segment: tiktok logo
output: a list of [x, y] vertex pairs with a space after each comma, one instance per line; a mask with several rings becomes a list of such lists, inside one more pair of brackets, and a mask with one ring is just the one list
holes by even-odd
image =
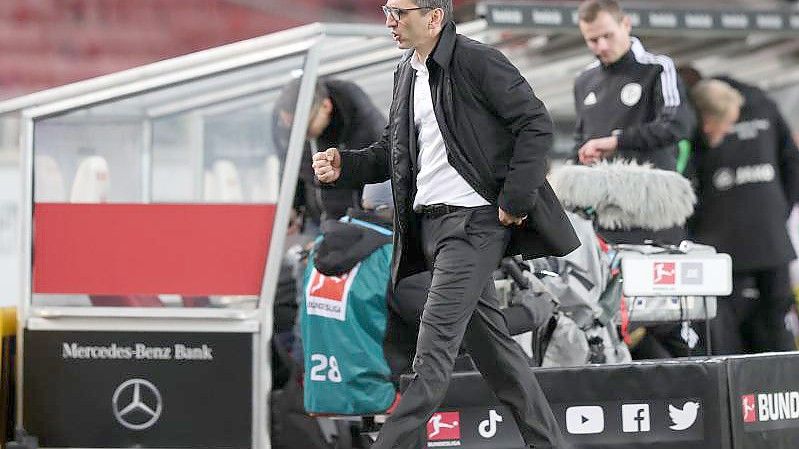
[[497, 424], [503, 421], [502, 417], [496, 410], [492, 409], [489, 411], [489, 415], [488, 419], [481, 421], [479, 425], [478, 429], [480, 436], [487, 439], [495, 436], [497, 432]]

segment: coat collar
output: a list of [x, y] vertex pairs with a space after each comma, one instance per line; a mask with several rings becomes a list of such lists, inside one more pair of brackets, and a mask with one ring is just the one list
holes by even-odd
[[431, 54], [431, 60], [444, 70], [448, 70], [454, 50], [456, 38], [456, 29], [454, 21], [449, 21], [443, 28], [439, 36], [439, 39]]

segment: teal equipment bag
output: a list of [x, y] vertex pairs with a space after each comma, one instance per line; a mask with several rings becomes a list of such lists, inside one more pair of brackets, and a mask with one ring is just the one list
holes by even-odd
[[386, 297], [389, 281], [392, 252], [392, 244], [388, 243], [381, 246], [347, 272], [339, 276], [325, 276], [314, 267], [312, 250], [304, 276], [304, 300], [301, 305], [301, 330], [303, 345], [305, 371], [304, 380], [304, 405], [307, 412], [317, 414], [359, 415], [380, 413], [387, 410], [395, 398], [395, 389], [390, 380], [390, 369], [384, 357], [383, 346], [387, 317], [387, 302]]

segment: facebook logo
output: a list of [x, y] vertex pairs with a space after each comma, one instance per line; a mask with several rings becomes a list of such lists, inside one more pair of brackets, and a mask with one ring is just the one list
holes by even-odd
[[650, 408], [648, 404], [624, 404], [622, 407], [622, 424], [623, 432], [627, 433], [648, 432], [650, 431]]

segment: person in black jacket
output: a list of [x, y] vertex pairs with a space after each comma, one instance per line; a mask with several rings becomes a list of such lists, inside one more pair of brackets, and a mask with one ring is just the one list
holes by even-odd
[[685, 92], [671, 59], [667, 56], [648, 53], [637, 38], [631, 37], [631, 21], [615, 0], [587, 0], [580, 5], [578, 13], [580, 30], [588, 47], [598, 59], [577, 76], [574, 87], [574, 98], [577, 117], [575, 137], [579, 160], [586, 165], [612, 156], [652, 163], [656, 168], [675, 170], [677, 159], [677, 143], [682, 139], [690, 138], [695, 120], [693, 113], [685, 99]]
[[399, 47], [409, 50], [397, 66], [388, 126], [381, 139], [366, 149], [345, 151], [333, 148], [314, 156], [314, 170], [320, 181], [346, 186], [391, 179], [395, 206], [393, 282], [430, 268], [433, 280], [423, 310], [413, 367], [414, 375], [401, 400], [381, 430], [373, 449], [417, 448], [423, 445], [425, 424], [444, 398], [462, 339], [491, 389], [510, 410], [526, 443], [536, 448], [566, 447], [559, 427], [540, 387], [533, 376], [521, 347], [511, 338], [501, 312], [491, 276], [504, 254], [522, 254], [529, 258], [544, 255], [570, 253], [580, 242], [546, 179], [547, 155], [552, 145], [552, 124], [546, 109], [516, 68], [496, 49], [457, 34], [452, 17], [452, 0], [388, 0], [383, 10], [393, 38]]
[[[728, 354], [794, 350], [795, 346], [784, 319], [793, 301], [787, 264], [796, 257], [786, 229], [786, 221], [794, 204], [799, 200], [799, 151], [788, 126], [777, 106], [762, 90], [727, 77], [718, 77], [714, 80], [699, 81], [691, 91], [694, 103], [702, 120], [704, 133], [695, 139], [694, 165], [699, 202], [690, 227], [696, 241], [716, 247], [718, 251], [730, 254], [733, 260], [733, 295], [719, 300], [717, 318], [711, 322], [711, 340], [713, 353]], [[726, 135], [713, 139], [706, 126], [713, 121], [713, 106], [724, 97], [711, 87], [720, 82], [730, 86], [742, 95], [743, 104], [738, 121]], [[701, 78], [697, 71], [686, 68], [681, 72], [695, 81]]]
[[[345, 80], [327, 79], [320, 79], [315, 86], [314, 97], [307, 132], [307, 142], [301, 165], [295, 207], [303, 206], [307, 217], [318, 226], [323, 219], [337, 219], [346, 214], [348, 208], [360, 209], [362, 186], [354, 186], [350, 188], [320, 188], [314, 177], [311, 165], [312, 154], [318, 150], [333, 147], [353, 149], [365, 147], [379, 138], [386, 123], [385, 118], [362, 89], [354, 83]], [[287, 150], [289, 137], [301, 79], [295, 79], [284, 87], [276, 103], [273, 118], [275, 143], [283, 151]]]
[[[597, 59], [577, 76], [574, 86], [574, 98], [576, 113], [575, 140], [578, 159], [582, 164], [592, 164], [602, 160], [618, 158], [649, 163], [658, 169], [677, 170], [678, 141], [692, 137], [695, 118], [672, 60], [667, 56], [649, 53], [637, 38], [631, 36], [632, 27], [631, 20], [615, 0], [586, 0], [578, 8], [578, 24], [587, 46]], [[665, 324], [648, 327], [645, 339], [631, 350], [635, 359], [689, 356], [692, 352], [691, 343], [696, 335], [692, 328]], [[610, 243], [642, 244], [646, 240], [677, 245], [686, 235], [680, 226], [656, 231], [637, 228], [616, 230], [598, 229], [599, 234]]]

